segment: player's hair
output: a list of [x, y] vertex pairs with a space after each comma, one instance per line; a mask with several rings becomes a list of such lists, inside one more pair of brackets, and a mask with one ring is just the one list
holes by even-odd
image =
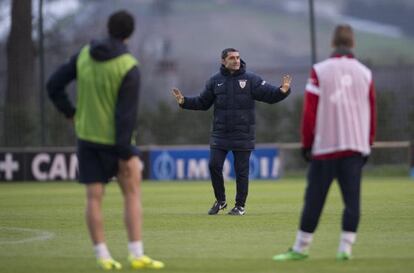
[[107, 25], [109, 35], [113, 38], [124, 40], [131, 36], [134, 30], [134, 18], [131, 14], [124, 10], [120, 10], [110, 15]]
[[223, 50], [221, 54], [221, 58], [224, 60], [227, 56], [229, 52], [240, 52], [236, 49], [232, 48], [227, 48]]
[[351, 26], [347, 24], [339, 24], [341, 25], [337, 25], [334, 31], [334, 32], [332, 40], [332, 45], [335, 47], [345, 47], [350, 48], [354, 46], [354, 37], [353, 30]]

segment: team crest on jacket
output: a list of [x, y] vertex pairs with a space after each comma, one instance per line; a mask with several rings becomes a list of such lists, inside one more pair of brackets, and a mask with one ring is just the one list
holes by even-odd
[[239, 84], [242, 89], [244, 89], [246, 85], [247, 81], [248, 80], [239, 80]]

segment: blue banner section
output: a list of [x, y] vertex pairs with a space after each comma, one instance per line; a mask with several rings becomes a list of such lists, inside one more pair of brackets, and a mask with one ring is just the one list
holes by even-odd
[[412, 140], [411, 145], [411, 170], [410, 175], [413, 180], [414, 178], [414, 143]]
[[[203, 149], [156, 149], [149, 152], [149, 162], [151, 167], [149, 175], [149, 179], [160, 180], [205, 180], [210, 179], [209, 169], [208, 165], [209, 161], [209, 148]], [[280, 163], [279, 150], [275, 148], [259, 148], [252, 152], [250, 159], [250, 173], [249, 175], [251, 179], [277, 179], [280, 175]], [[235, 179], [233, 154], [229, 152], [223, 167], [223, 174], [225, 179]]]

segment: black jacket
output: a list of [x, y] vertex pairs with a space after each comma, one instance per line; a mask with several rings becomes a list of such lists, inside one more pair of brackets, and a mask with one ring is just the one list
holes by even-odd
[[208, 110], [214, 103], [214, 113], [210, 141], [211, 148], [215, 148], [229, 150], [250, 150], [254, 149], [255, 137], [255, 100], [273, 104], [278, 102], [286, 98], [290, 94], [290, 90], [285, 94], [278, 88], [267, 83], [257, 75], [246, 72], [246, 64], [241, 60], [241, 66], [239, 70], [232, 74], [222, 65], [219, 72], [213, 76], [207, 81], [205, 89], [198, 97], [185, 97], [184, 102], [181, 107], [185, 109], [196, 110]]
[[[140, 79], [140, 74], [137, 66], [134, 66], [126, 75], [123, 80], [118, 93], [115, 112], [116, 134], [116, 143], [115, 147], [120, 157], [124, 159], [127, 159], [134, 154], [136, 154], [136, 150], [130, 144], [133, 131], [135, 127], [138, 106]], [[70, 58], [69, 61], [61, 66], [52, 74], [47, 83], [47, 89], [49, 97], [60, 112], [62, 112], [67, 118], [71, 118], [76, 114], [76, 109], [69, 99], [65, 91], [66, 86], [72, 81], [76, 79], [77, 73], [76, 65], [79, 52]], [[95, 40], [90, 43], [90, 53], [93, 58], [98, 61], [106, 61], [117, 57], [128, 52], [126, 45], [119, 40], [109, 38], [101, 40]]]

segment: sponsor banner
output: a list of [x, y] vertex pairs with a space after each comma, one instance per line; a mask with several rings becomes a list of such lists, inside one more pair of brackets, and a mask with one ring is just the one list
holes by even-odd
[[[20, 152], [16, 151], [10, 152], [0, 152], [0, 181], [57, 181], [55, 180], [73, 181], [78, 179], [78, 160], [75, 152], [67, 151], [58, 151], [59, 149], [53, 151], [43, 152]], [[148, 152], [144, 151], [140, 156], [144, 166], [143, 175], [143, 179], [148, 178], [149, 172]]]
[[[66, 149], [49, 149], [43, 152], [41, 148], [39, 150], [21, 151], [17, 149], [0, 151], [0, 181], [54, 181], [58, 180], [67, 181], [75, 181], [78, 177], [78, 162], [74, 148]], [[166, 180], [209, 180], [210, 177], [208, 164], [209, 160], [209, 146], [201, 148], [174, 147], [162, 148], [157, 148], [147, 151], [142, 152], [140, 158], [144, 164], [143, 179]], [[279, 150], [275, 148], [259, 148], [253, 151], [250, 160], [250, 179], [277, 179], [280, 175], [280, 163]], [[233, 154], [230, 151], [223, 167], [223, 174], [225, 179], [235, 179]]]
[[0, 154], [0, 181], [40, 181], [55, 180], [77, 180], [77, 168], [78, 164], [77, 160], [76, 153], [72, 152], [4, 152]]
[[[209, 161], [209, 148], [203, 149], [154, 149], [149, 152], [149, 160], [150, 166], [149, 178], [156, 180], [203, 180], [210, 179], [209, 169], [208, 165]], [[280, 163], [279, 150], [275, 148], [259, 148], [252, 152], [250, 159], [250, 171], [249, 175], [251, 179], [277, 179], [280, 175]], [[229, 152], [223, 166], [223, 175], [226, 180], [235, 178], [234, 167], [234, 161], [233, 154]]]
[[0, 156], [0, 181], [7, 181], [24, 180], [24, 171], [23, 171], [26, 167], [25, 161], [24, 158], [24, 154], [8, 153], [1, 153]]

